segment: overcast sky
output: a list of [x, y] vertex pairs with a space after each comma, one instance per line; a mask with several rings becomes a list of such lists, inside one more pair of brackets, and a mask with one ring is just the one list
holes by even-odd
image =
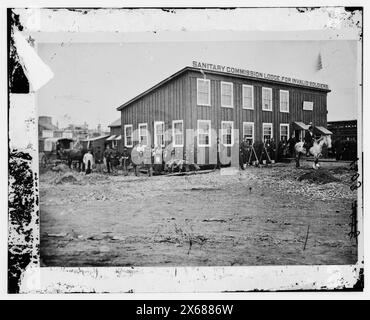
[[[85, 121], [89, 124], [89, 128], [95, 128], [99, 122], [103, 128], [120, 117], [117, 107], [185, 66], [191, 66], [193, 60], [294, 77], [328, 84], [332, 91], [328, 95], [328, 120], [344, 120], [357, 118], [357, 46], [356, 41], [340, 40], [329, 41], [256, 41], [166, 42], [104, 43], [47, 43], [38, 45], [38, 54], [54, 73], [54, 78], [37, 92], [38, 115], [51, 115], [54, 123], [58, 121], [61, 128], [70, 123], [81, 124]], [[323, 70], [317, 71], [318, 57], [321, 53]]]

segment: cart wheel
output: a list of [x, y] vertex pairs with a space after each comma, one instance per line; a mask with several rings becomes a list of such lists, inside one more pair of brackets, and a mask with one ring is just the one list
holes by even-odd
[[39, 162], [40, 163], [40, 167], [45, 168], [47, 165], [47, 157], [44, 155], [43, 154]]

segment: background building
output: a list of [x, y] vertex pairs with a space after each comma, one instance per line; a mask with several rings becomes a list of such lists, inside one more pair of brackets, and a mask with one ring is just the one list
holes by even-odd
[[38, 135], [39, 139], [42, 138], [48, 138], [55, 137], [53, 133], [58, 131], [58, 127], [56, 125], [52, 124], [52, 117], [48, 116], [39, 116], [38, 121]]
[[347, 160], [352, 161], [356, 159], [358, 155], [357, 152], [357, 120], [345, 120], [341, 121], [328, 121], [328, 129], [332, 132], [333, 148], [332, 153], [336, 158], [338, 160]]
[[332, 136], [333, 140], [338, 140], [336, 139], [345, 140], [352, 140], [357, 141], [357, 120], [347, 120], [345, 121], [328, 121], [327, 125], [328, 129], [334, 134]]
[[106, 139], [106, 144], [109, 144], [111, 148], [112, 147], [117, 148], [118, 151], [122, 152], [123, 148], [122, 142], [121, 127], [121, 118], [119, 118], [108, 126], [110, 130], [109, 134], [111, 135]]

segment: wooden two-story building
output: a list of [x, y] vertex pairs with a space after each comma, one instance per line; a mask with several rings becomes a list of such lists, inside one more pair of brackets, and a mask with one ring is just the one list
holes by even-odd
[[199, 162], [199, 151], [217, 152], [221, 146], [230, 147], [246, 139], [252, 143], [274, 139], [276, 143], [294, 134], [301, 140], [310, 123], [327, 135], [327, 95], [330, 91], [327, 85], [319, 83], [236, 68], [193, 61], [193, 67], [186, 67], [117, 108], [121, 113], [121, 134], [124, 146], [131, 148], [139, 143], [152, 147], [159, 145], [163, 147], [169, 146], [179, 152], [186, 152], [186, 156], [193, 158], [192, 152], [194, 152], [194, 160]]

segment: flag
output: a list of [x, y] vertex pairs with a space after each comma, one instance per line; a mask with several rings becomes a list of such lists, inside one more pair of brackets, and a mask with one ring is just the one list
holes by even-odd
[[202, 74], [204, 78], [205, 79], [206, 79], [206, 75], [202, 69], [200, 69], [200, 71]]
[[317, 71], [321, 70], [323, 68], [322, 63], [322, 58], [321, 53], [319, 53], [317, 67]]

